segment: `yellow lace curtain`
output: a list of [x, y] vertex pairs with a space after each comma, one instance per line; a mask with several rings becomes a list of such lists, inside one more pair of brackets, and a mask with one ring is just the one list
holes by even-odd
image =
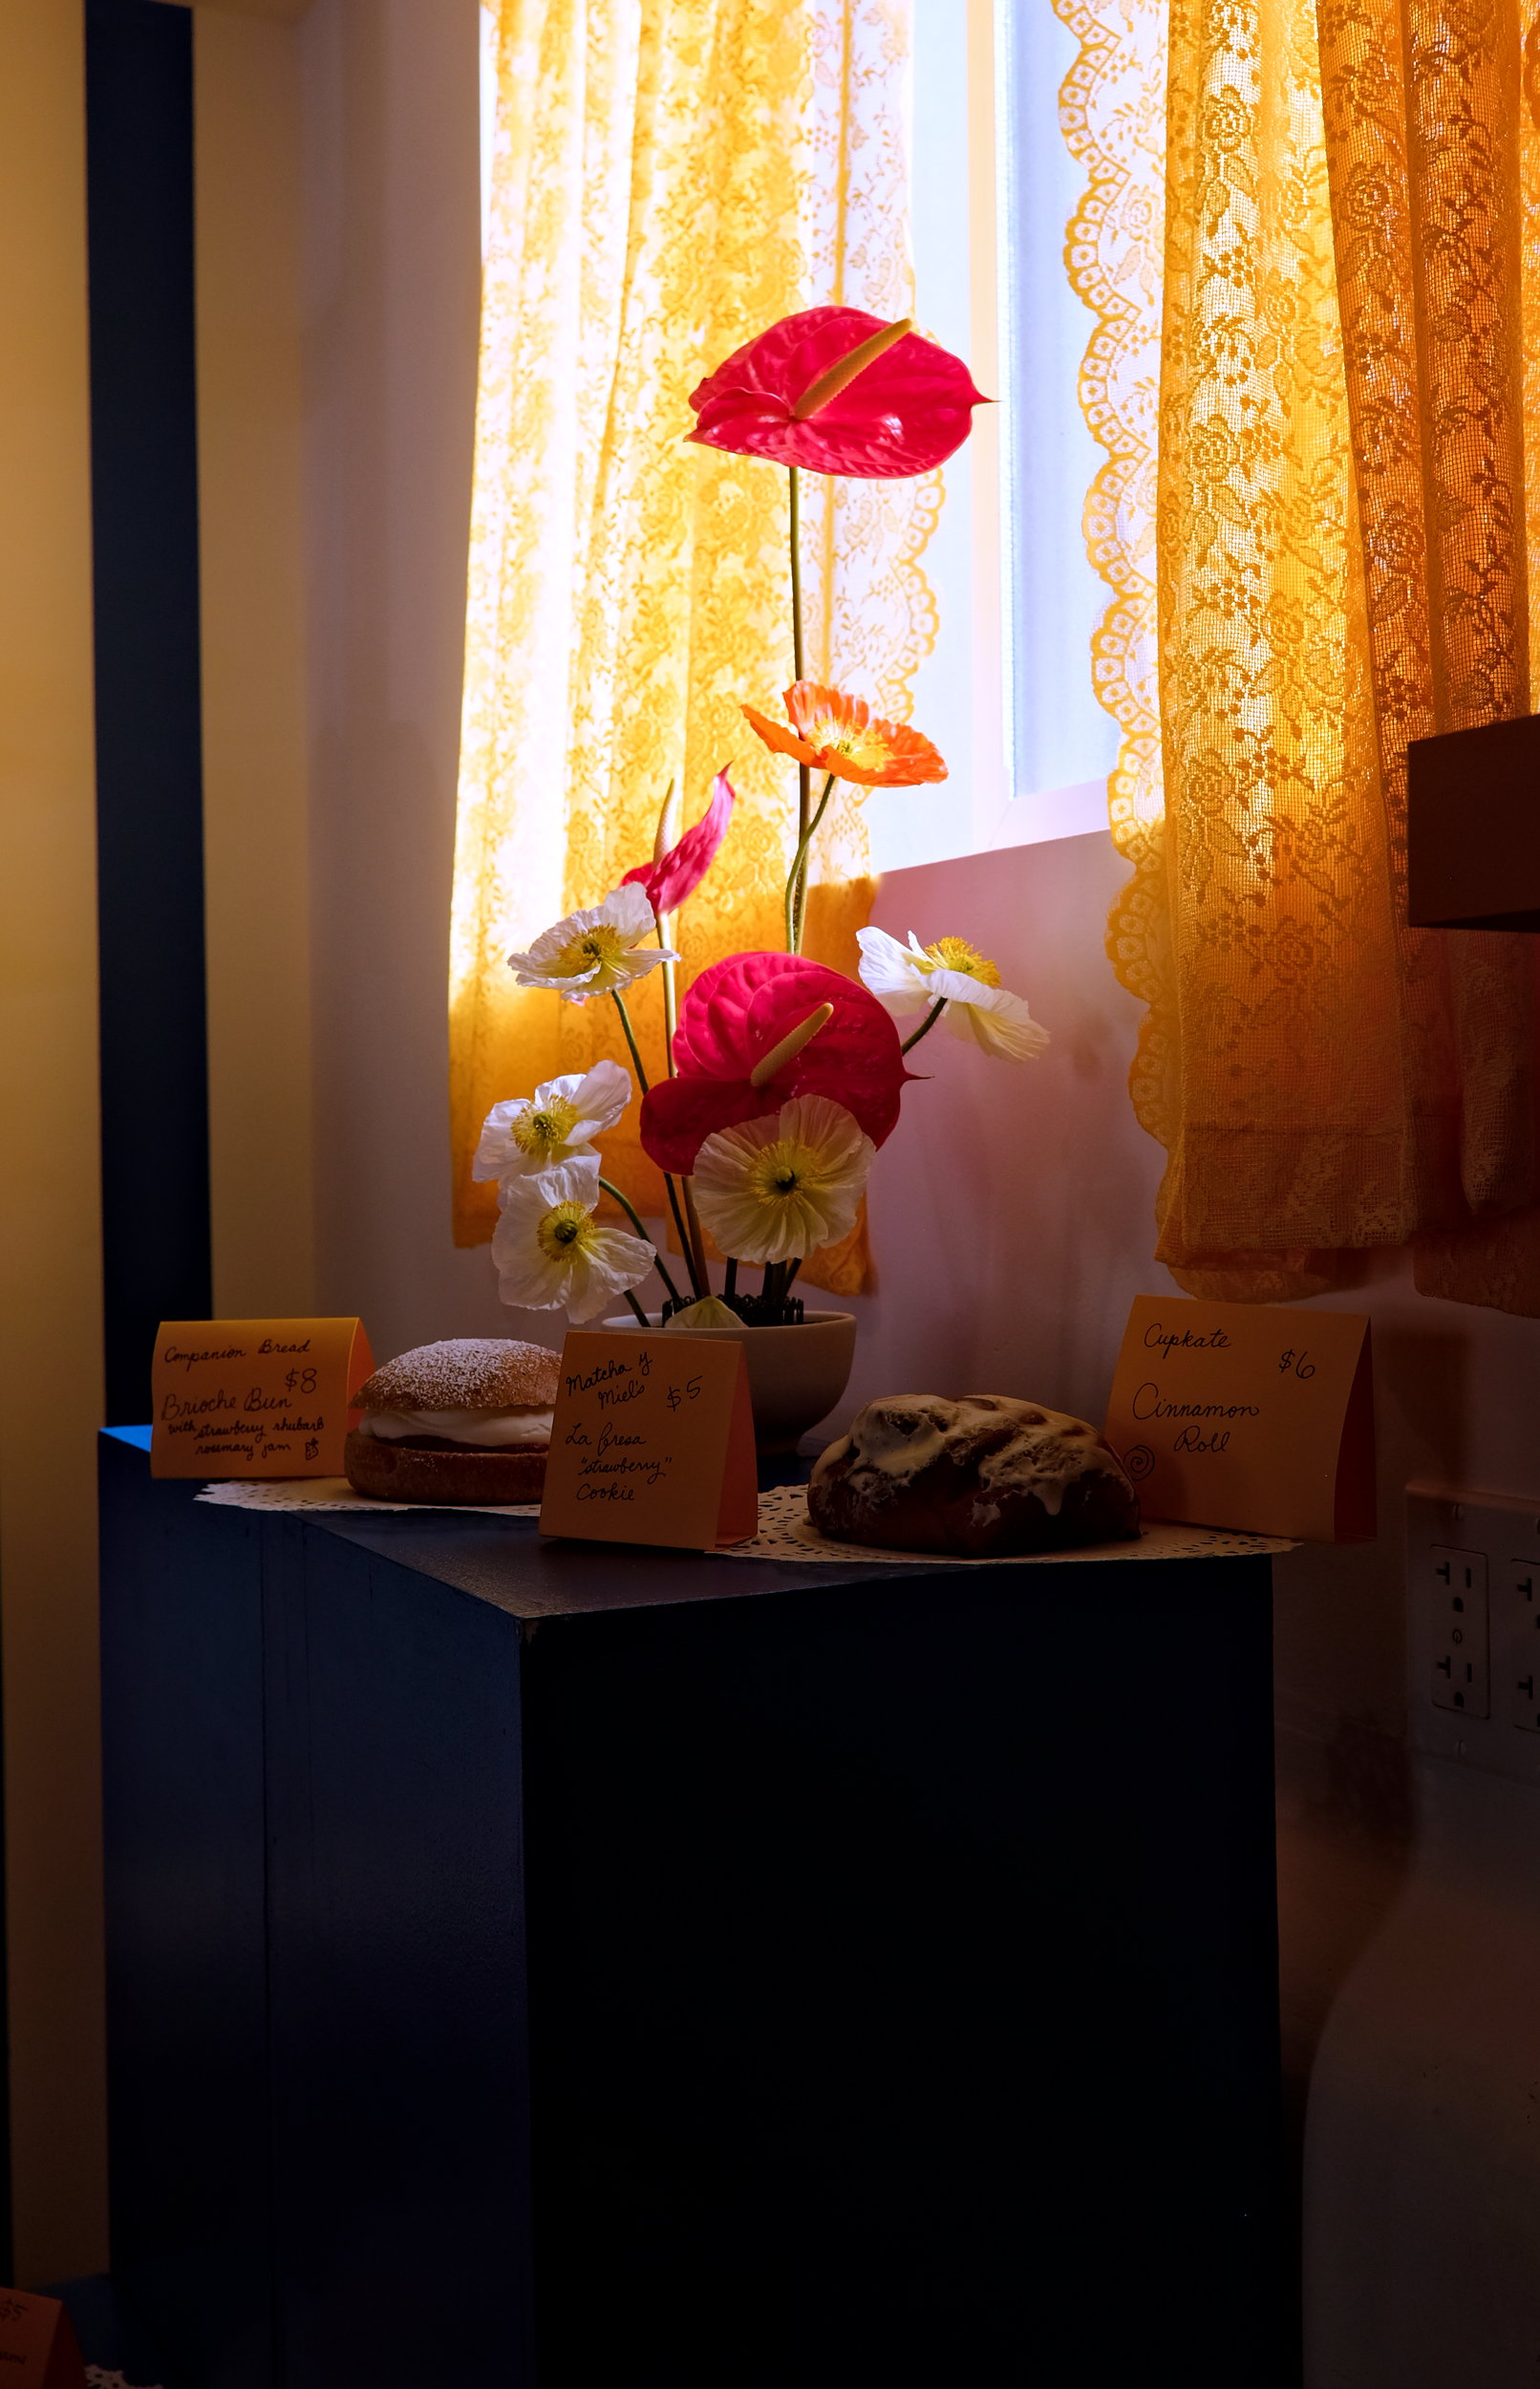
[[1132, 1085], [1140, 1118], [1168, 1150], [1157, 1250], [1193, 1291], [1269, 1298], [1331, 1284], [1350, 1249], [1414, 1242], [1423, 1290], [1540, 1313], [1534, 940], [1496, 934], [1413, 932], [1404, 925], [1404, 752], [1409, 738], [1529, 711], [1540, 398], [1540, 134], [1521, 89], [1521, 21], [1512, 0], [1054, 0], [1081, 47], [1061, 98], [1065, 133], [1090, 179], [1069, 243], [1071, 275], [1099, 318], [1081, 382], [1087, 417], [1108, 453], [1086, 511], [1090, 549], [1116, 592], [1096, 644], [1096, 681], [1124, 733], [1113, 791], [1113, 830], [1135, 867], [1108, 941], [1121, 976], [1150, 1005]]
[[[496, 1190], [471, 1184], [469, 1163], [490, 1105], [623, 1047], [612, 1005], [573, 1006], [514, 986], [503, 958], [567, 912], [598, 901], [651, 851], [667, 782], [678, 778], [688, 822], [702, 810], [714, 771], [729, 764], [739, 806], [718, 863], [681, 917], [686, 978], [730, 951], [779, 945], [781, 892], [794, 843], [795, 784], [746, 730], [738, 702], [771, 699], [791, 678], [786, 474], [770, 464], [685, 444], [691, 389], [732, 350], [784, 313], [832, 300], [896, 317], [911, 309], [906, 129], [908, 0], [501, 0], [497, 29], [498, 116], [484, 295], [451, 962], [452, 1123], [457, 1241], [490, 1237]], [[940, 506], [939, 478], [905, 484], [809, 481], [803, 544], [809, 671], [840, 678], [905, 719], [910, 676], [934, 636], [934, 607], [918, 561]], [[861, 807], [848, 800], [823, 840], [806, 950], [851, 969], [870, 893]], [[661, 1181], [636, 1144], [636, 1107], [605, 1144], [606, 1171], [652, 1216], [663, 1210]], [[634, 1015], [650, 1068], [662, 1068], [657, 975], [635, 993]], [[845, 1291], [861, 1283], [860, 1252], [845, 1266]]]

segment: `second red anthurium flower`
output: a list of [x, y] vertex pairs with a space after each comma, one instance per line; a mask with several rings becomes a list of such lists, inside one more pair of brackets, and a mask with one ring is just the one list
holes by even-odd
[[[705, 1137], [746, 1121], [774, 1113], [792, 1097], [819, 1094], [845, 1108], [874, 1145], [881, 1146], [898, 1120], [902, 1088], [909, 1077], [896, 1027], [887, 1011], [862, 985], [803, 958], [774, 952], [734, 956], [700, 974], [682, 1004], [673, 1049], [677, 1077], [652, 1085], [643, 1101], [639, 1132], [644, 1149], [662, 1171], [688, 1176]], [[758, 1069], [813, 1011], [829, 1005], [826, 1022], [774, 1075], [755, 1085]]]

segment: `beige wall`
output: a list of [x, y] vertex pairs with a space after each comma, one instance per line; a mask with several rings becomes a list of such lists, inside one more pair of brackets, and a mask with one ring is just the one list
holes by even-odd
[[306, 743], [299, 42], [291, 26], [201, 8], [195, 25], [198, 346], [205, 890], [214, 1306], [219, 1316], [307, 1315], [314, 1305], [314, 1194], [311, 1167], [310, 822]]
[[315, 936], [314, 1014], [318, 1305], [361, 1314], [379, 1355], [442, 1336], [508, 1332], [484, 1251], [456, 1252], [450, 1239], [446, 1017], [449, 919], [480, 295], [479, 0], [315, 0], [300, 30], [306, 141], [306, 398], [310, 717]]
[[0, 10], [0, 1646], [3, 1667], [11, 2060], [18, 2277], [24, 2281], [90, 2271], [106, 2261], [95, 1541], [95, 1434], [101, 1410], [96, 988], [82, 32], [80, 0], [29, 0]]

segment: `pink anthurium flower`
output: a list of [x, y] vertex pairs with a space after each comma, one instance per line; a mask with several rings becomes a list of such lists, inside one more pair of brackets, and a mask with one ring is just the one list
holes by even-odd
[[715, 776], [711, 800], [704, 814], [667, 853], [651, 863], [636, 867], [624, 874], [622, 884], [640, 883], [644, 888], [658, 918], [677, 908], [699, 885], [714, 859], [729, 826], [736, 796], [724, 769]]
[[[864, 986], [801, 957], [773, 953], [736, 955], [701, 973], [682, 1004], [673, 1050], [677, 1077], [652, 1085], [643, 1101], [639, 1130], [644, 1150], [665, 1173], [690, 1174], [704, 1138], [748, 1120], [776, 1113], [796, 1096], [820, 1095], [845, 1107], [875, 1146], [883, 1143], [898, 1120], [902, 1087], [909, 1077], [894, 1022]], [[829, 1011], [818, 1029], [766, 1077], [761, 1066], [825, 1005]]]
[[911, 331], [907, 320], [892, 324], [858, 309], [831, 306], [807, 310], [781, 320], [730, 355], [690, 397], [698, 420], [689, 438], [700, 443], [830, 475], [878, 479], [906, 479], [930, 470], [955, 452], [970, 433], [973, 406], [986, 401], [961, 359]]

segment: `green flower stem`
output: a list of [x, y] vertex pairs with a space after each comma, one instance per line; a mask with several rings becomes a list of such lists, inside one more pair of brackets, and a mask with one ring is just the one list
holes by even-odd
[[761, 1297], [769, 1308], [780, 1307], [785, 1301], [790, 1270], [797, 1264], [779, 1262], [766, 1265], [761, 1285]]
[[729, 1257], [726, 1261], [723, 1293], [723, 1299], [730, 1301], [736, 1294], [738, 1264], [737, 1258]]
[[651, 1327], [652, 1324], [647, 1314], [631, 1290], [625, 1290], [625, 1300], [642, 1327]]
[[680, 1204], [679, 1194], [673, 1176], [665, 1173], [665, 1184], [682, 1256], [691, 1280], [693, 1292], [697, 1299], [710, 1290], [697, 1266], [696, 1257], [685, 1213]]
[[[789, 468], [789, 521], [794, 681], [801, 682], [804, 677], [804, 648], [802, 621], [800, 521], [800, 470], [794, 465]], [[809, 765], [798, 764], [799, 804], [798, 810], [798, 837], [804, 844], [810, 833], [811, 795], [811, 774]], [[800, 952], [800, 937], [794, 942], [796, 925], [791, 915], [788, 893], [787, 951]]]
[[[631, 1221], [642, 1240], [652, 1243], [641, 1219], [628, 1199], [618, 1187], [601, 1175], [598, 1180], [598, 1187], [617, 1203]], [[655, 1268], [671, 1298], [676, 1302], [680, 1300], [678, 1291], [654, 1245], [653, 1249]]]
[[802, 1264], [802, 1257], [797, 1257], [787, 1266], [787, 1272], [784, 1286], [782, 1290], [783, 1296], [787, 1294]]
[[[666, 1058], [669, 1077], [676, 1076], [674, 1060], [674, 1041], [677, 1026], [677, 1000], [674, 974], [676, 966], [671, 961], [661, 964], [664, 995]], [[657, 916], [656, 933], [659, 946], [666, 949], [673, 944], [674, 915]]]
[[[696, 1275], [695, 1259], [673, 1177], [665, 1173], [665, 1184], [675, 1227], [679, 1237], [680, 1246], [690, 1271], [695, 1293], [698, 1297], [708, 1290], [705, 1281]], [[634, 1070], [643, 1095], [649, 1091], [649, 1084], [625, 1002], [617, 990], [611, 989], [611, 995], [619, 1013]], [[670, 1292], [675, 1300], [680, 1299], [671, 1284]]]
[[907, 1055], [930, 1030], [936, 1023], [945, 1010], [949, 1000], [943, 998], [937, 1000], [919, 1027], [901, 1044], [901, 1052]]
[[793, 954], [801, 953], [806, 900], [806, 878], [811, 844], [827, 807], [837, 777], [831, 772], [826, 779], [816, 812], [805, 826], [787, 879], [785, 896], [785, 924], [787, 952]]
[[630, 1019], [628, 1010], [618, 989], [611, 989], [610, 993], [618, 1012], [641, 1093], [645, 1096], [649, 1089], [649, 1082]]
[[789, 523], [794, 678], [799, 680], [802, 679], [804, 667], [802, 604], [800, 538], [800, 469], [793, 465], [789, 469]]
[[692, 1277], [699, 1295], [704, 1296], [711, 1291], [702, 1231], [695, 1206], [690, 1177], [686, 1176], [680, 1181], [689, 1234], [687, 1252], [690, 1259]]

